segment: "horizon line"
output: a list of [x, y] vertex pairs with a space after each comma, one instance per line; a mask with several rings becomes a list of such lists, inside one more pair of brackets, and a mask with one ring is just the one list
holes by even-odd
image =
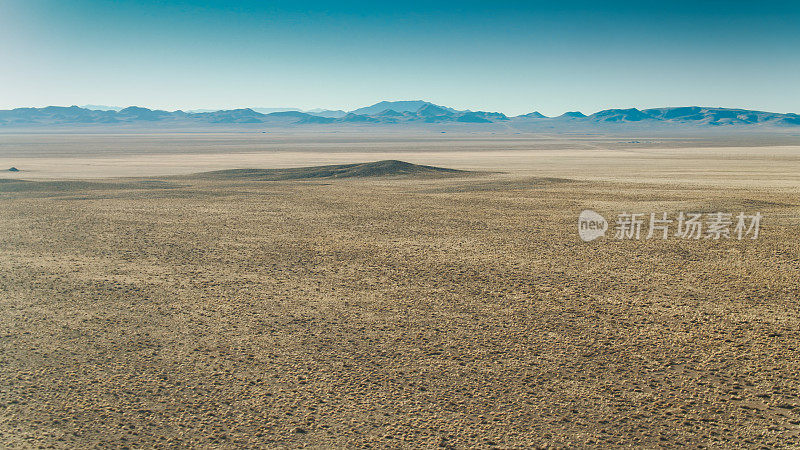
[[[474, 109], [470, 108], [461, 110], [432, 102], [427, 100], [381, 100], [374, 103], [352, 109], [316, 107], [307, 109], [296, 107], [280, 107], [254, 106], [211, 108], [200, 107], [196, 108], [179, 108], [175, 109], [133, 105], [122, 106], [90, 103], [83, 105], [58, 105], [50, 104], [43, 106], [28, 106], [2, 107], [0, 110], [7, 111], [18, 109], [42, 109], [50, 107], [57, 107], [66, 108], [77, 107], [83, 109], [98, 111], [117, 111], [129, 108], [143, 108], [153, 111], [196, 113], [228, 111], [248, 109], [260, 114], [270, 114], [275, 112], [294, 111], [312, 114], [316, 112], [329, 111], [340, 111], [348, 114], [360, 109], [374, 106], [384, 102], [390, 103], [399, 102], [423, 102], [437, 106], [462, 111], [500, 113], [510, 117], [516, 117], [534, 113], [538, 113], [550, 118], [558, 117], [565, 114], [574, 113], [583, 113], [582, 109], [568, 110], [556, 115], [546, 115], [535, 109], [524, 113], [511, 115], [501, 111], [493, 111], [486, 109]], [[693, 105], [660, 106], [652, 107], [611, 107], [598, 110], [586, 115], [615, 110], [634, 110], [643, 111], [657, 109], [680, 108], [701, 108], [750, 111], [768, 113], [791, 114], [798, 114], [795, 112], [771, 111], [764, 109], [753, 109], [744, 107], [706, 106], [697, 104]], [[268, 113], [259, 113], [257, 109], [266, 109], [275, 110]], [[97, 106], [103, 109], [97, 109], [89, 108], [89, 106]]]

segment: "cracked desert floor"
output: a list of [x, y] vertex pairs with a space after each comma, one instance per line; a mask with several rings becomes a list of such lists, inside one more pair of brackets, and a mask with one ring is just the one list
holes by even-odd
[[[197, 135], [185, 136], [0, 135], [0, 168], [18, 167], [0, 179], [0, 448], [225, 448], [548, 447], [798, 447], [800, 437], [800, 138], [653, 139], [469, 136], [458, 137]], [[594, 209], [613, 223], [619, 213], [738, 212], [763, 214], [759, 239], [616, 240], [612, 233], [588, 244], [577, 237], [577, 217], [583, 209]], [[403, 176], [269, 181], [188, 175], [220, 169], [298, 167], [389, 159], [482, 172], [468, 176], [426, 177]]]

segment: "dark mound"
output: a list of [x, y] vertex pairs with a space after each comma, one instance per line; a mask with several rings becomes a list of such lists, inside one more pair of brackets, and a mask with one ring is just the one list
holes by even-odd
[[12, 167], [7, 170], [9, 172], [19, 172], [19, 168], [18, 170], [16, 167]]
[[336, 165], [280, 169], [235, 169], [200, 173], [198, 177], [216, 179], [234, 179], [268, 181], [303, 179], [361, 178], [372, 177], [441, 177], [474, 174], [475, 172], [421, 165], [395, 160], [385, 160], [376, 162]]

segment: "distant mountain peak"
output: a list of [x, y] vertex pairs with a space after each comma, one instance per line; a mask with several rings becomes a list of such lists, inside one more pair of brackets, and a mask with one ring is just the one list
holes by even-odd
[[566, 112], [560, 116], [558, 117], [563, 118], [586, 118], [587, 116], [581, 112], [579, 111], [568, 111], [570, 112]]
[[124, 108], [115, 106], [101, 105], [87, 104], [80, 107], [82, 108], [90, 110], [107, 111], [119, 111]]
[[359, 108], [350, 112], [354, 114], [367, 115], [371, 115], [378, 114], [386, 110], [393, 110], [402, 113], [406, 112], [411, 113], [415, 113], [425, 106], [430, 105], [441, 108], [445, 108], [427, 101], [419, 100], [411, 100], [409, 101], [382, 101], [369, 106]]
[[434, 116], [449, 115], [452, 111], [444, 107], [440, 106], [430, 103], [426, 103], [415, 111], [418, 115], [426, 117]]
[[533, 111], [535, 112], [528, 113], [520, 116], [518, 117], [535, 118], [546, 118], [548, 117], [544, 115], [537, 111]]
[[390, 117], [401, 117], [404, 115], [400, 112], [396, 111], [392, 109], [388, 109], [383, 111], [378, 114], [379, 116]]
[[120, 110], [119, 112], [124, 114], [131, 113], [147, 112], [151, 111], [150, 109], [143, 107], [133, 106], [129, 106]]
[[600, 111], [591, 115], [589, 117], [610, 122], [621, 122], [619, 121], [633, 122], [655, 118], [651, 115], [636, 108], [630, 108], [626, 109], [612, 109]]

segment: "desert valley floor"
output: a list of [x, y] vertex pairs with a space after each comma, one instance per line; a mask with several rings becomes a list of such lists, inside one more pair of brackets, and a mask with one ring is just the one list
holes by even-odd
[[[764, 139], [757, 137], [703, 139], [489, 136], [351, 136], [129, 135], [0, 135], [0, 168], [18, 167], [0, 176], [0, 448], [417, 447], [800, 447], [800, 138]], [[621, 212], [762, 213], [759, 239], [613, 239], [613, 233], [589, 243], [579, 240], [576, 220], [583, 209], [596, 210], [612, 223]], [[437, 173], [387, 162], [389, 170], [349, 177], [271, 178], [244, 172], [197, 173], [238, 168], [285, 168], [392, 160], [471, 171]]]

